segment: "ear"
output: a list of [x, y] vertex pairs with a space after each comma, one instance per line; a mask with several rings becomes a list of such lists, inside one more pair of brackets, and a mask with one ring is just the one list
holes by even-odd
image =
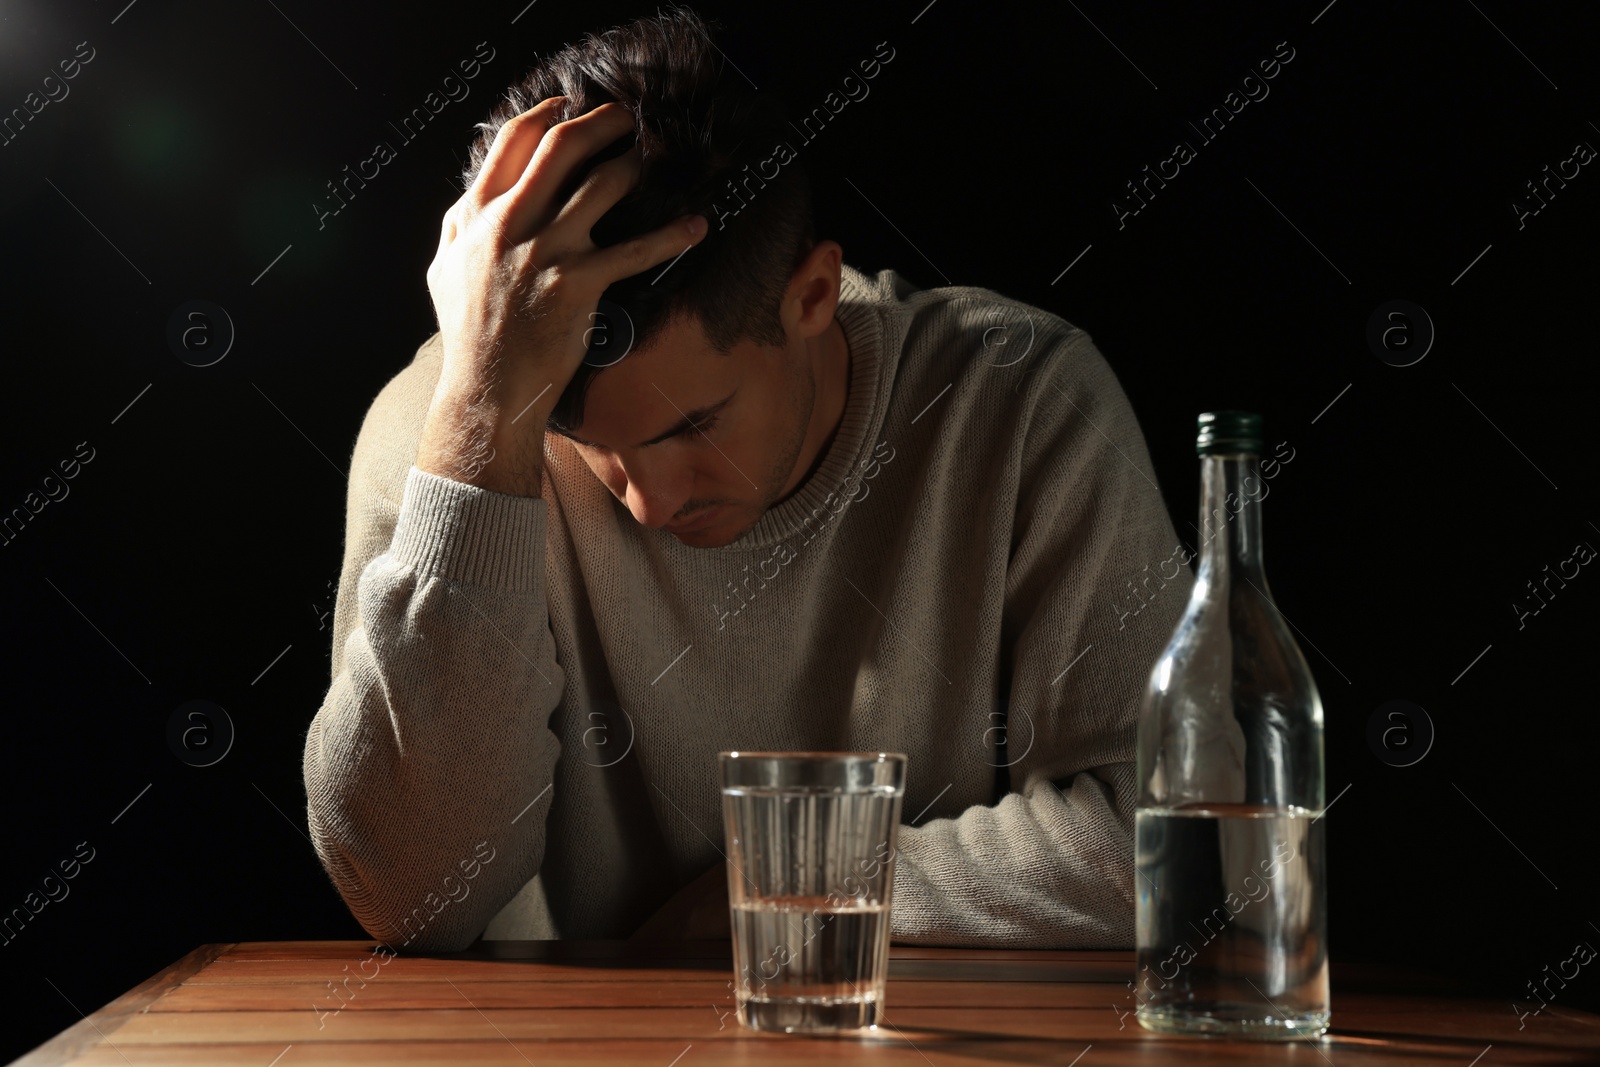
[[842, 248], [837, 241], [823, 240], [814, 245], [795, 269], [784, 298], [780, 316], [787, 333], [798, 333], [801, 338], [809, 339], [823, 333], [832, 322], [839, 298], [841, 279]]

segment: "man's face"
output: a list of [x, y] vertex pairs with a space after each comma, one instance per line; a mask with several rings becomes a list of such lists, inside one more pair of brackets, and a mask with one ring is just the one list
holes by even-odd
[[795, 339], [786, 347], [766, 347], [744, 340], [722, 355], [709, 345], [697, 319], [670, 321], [646, 350], [637, 349], [593, 377], [586, 396], [583, 421], [569, 438], [592, 471], [645, 527], [664, 527], [684, 544], [696, 547], [726, 546], [747, 531], [767, 509], [793, 491], [807, 474], [797, 463], [812, 427], [817, 390], [805, 340]]

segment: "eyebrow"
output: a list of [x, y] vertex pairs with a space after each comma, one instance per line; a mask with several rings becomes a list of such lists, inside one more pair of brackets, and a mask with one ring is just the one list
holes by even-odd
[[[640, 448], [656, 444], [680, 435], [689, 430], [695, 428], [721, 411], [736, 395], [738, 390], [737, 389], [720, 400], [684, 413], [682, 418], [666, 430], [635, 446]], [[563, 436], [579, 444], [594, 448], [604, 448], [605, 446], [591, 442], [571, 432], [558, 431]]]

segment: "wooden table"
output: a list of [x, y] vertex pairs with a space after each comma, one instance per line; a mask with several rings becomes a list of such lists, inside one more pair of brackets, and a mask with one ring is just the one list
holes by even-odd
[[361, 1063], [477, 1065], [627, 1064], [648, 1067], [706, 1067], [713, 1064], [873, 1063], [923, 1067], [983, 1063], [1108, 1067], [1114, 1064], [1472, 1065], [1600, 1063], [1600, 1016], [1553, 1003], [1521, 1028], [1508, 1002], [1452, 995], [1445, 981], [1360, 965], [1332, 965], [1334, 1028], [1325, 1040], [1267, 1044], [1156, 1036], [1140, 1028], [1131, 1013], [1132, 952], [893, 948], [882, 1036], [803, 1036], [743, 1031], [734, 1018], [728, 942], [486, 942], [462, 954], [386, 957], [369, 941], [329, 942], [252, 942], [202, 946], [20, 1060], [18, 1064], [144, 1065], [243, 1064], [266, 1067]]

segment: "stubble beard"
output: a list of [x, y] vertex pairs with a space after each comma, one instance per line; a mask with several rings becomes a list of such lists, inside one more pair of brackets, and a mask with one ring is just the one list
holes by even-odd
[[742, 528], [737, 536], [743, 536], [775, 504], [786, 495], [785, 488], [796, 467], [805, 442], [816, 403], [816, 379], [809, 361], [802, 360], [792, 367], [789, 379], [791, 387], [791, 401], [787, 409], [787, 436], [761, 481], [763, 486], [757, 512], [747, 525]]

